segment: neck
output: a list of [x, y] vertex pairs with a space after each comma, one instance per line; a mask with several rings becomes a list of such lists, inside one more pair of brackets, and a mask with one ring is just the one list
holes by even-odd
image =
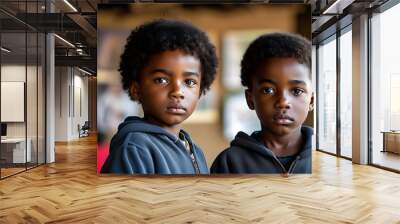
[[152, 124], [154, 124], [164, 129], [173, 135], [179, 137], [179, 133], [181, 128], [180, 127], [179, 125], [168, 125], [152, 117], [147, 116], [145, 115], [143, 119], [148, 122]]
[[289, 156], [297, 154], [300, 150], [303, 144], [303, 139], [301, 133], [301, 127], [299, 127], [299, 128], [290, 133], [284, 135], [280, 135], [270, 131], [264, 128], [262, 129], [261, 136], [263, 142], [266, 147], [273, 151], [276, 156]]

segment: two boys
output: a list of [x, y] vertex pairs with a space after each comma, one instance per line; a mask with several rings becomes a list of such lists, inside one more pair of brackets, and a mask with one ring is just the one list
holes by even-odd
[[[204, 156], [200, 148], [192, 142], [188, 133], [180, 129], [180, 125], [194, 110], [199, 98], [210, 86], [215, 77], [217, 60], [214, 47], [203, 32], [187, 23], [167, 20], [159, 20], [142, 25], [134, 30], [130, 36], [121, 59], [120, 71], [124, 89], [128, 91], [132, 99], [142, 104], [145, 118], [129, 117], [119, 126], [118, 131], [111, 141], [110, 155], [102, 169], [101, 173], [178, 174], [208, 174], [208, 169]], [[211, 173], [311, 173], [311, 141], [312, 129], [301, 126], [313, 104], [310, 75], [310, 43], [303, 38], [286, 34], [273, 34], [260, 37], [250, 45], [243, 58], [241, 75], [242, 83], [247, 89], [245, 93], [249, 108], [256, 111], [261, 124], [262, 130], [249, 136], [240, 131], [230, 147], [220, 154], [211, 167]]]

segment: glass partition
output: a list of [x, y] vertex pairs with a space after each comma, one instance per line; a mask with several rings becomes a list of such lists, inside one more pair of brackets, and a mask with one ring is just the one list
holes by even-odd
[[26, 61], [27, 57], [26, 46], [26, 32], [14, 32], [6, 33], [2, 32], [1, 37], [2, 54], [1, 59], [1, 121], [4, 128], [2, 135], [1, 144], [2, 170], [1, 169], [2, 178], [22, 171], [26, 169], [26, 161], [30, 162], [31, 151], [27, 151], [26, 130], [26, 112], [25, 108], [26, 98], [26, 80], [27, 70]]
[[27, 32], [27, 50], [28, 54], [27, 69], [27, 89], [26, 100], [27, 108], [26, 106], [27, 116], [27, 150], [30, 152], [27, 164], [27, 168], [33, 167], [37, 165], [37, 159], [38, 153], [37, 154], [38, 147], [37, 140], [37, 136], [38, 118], [37, 120], [38, 112], [38, 104], [37, 100], [38, 96], [38, 90], [37, 86], [38, 82], [38, 65], [37, 67], [38, 59], [38, 51], [37, 47], [38, 43], [38, 36], [36, 32]]
[[397, 27], [400, 20], [400, 3], [381, 13], [373, 15], [371, 22], [372, 35], [371, 40], [371, 97], [370, 101], [371, 105], [371, 138], [372, 143], [371, 160], [372, 164], [400, 171], [400, 101], [398, 96], [400, 95], [400, 64], [398, 60], [398, 53], [400, 50], [400, 46], [398, 42], [400, 38], [400, 31]]
[[333, 36], [324, 42], [320, 44], [317, 51], [318, 57], [318, 68], [317, 95], [318, 104], [317, 102], [318, 122], [317, 149], [323, 151], [336, 154], [336, 116], [336, 98], [337, 94], [336, 87], [336, 36]]
[[45, 34], [41, 33], [38, 33], [38, 53], [37, 76], [37, 132], [37, 159], [38, 165], [46, 163], [45, 162], [46, 155], [45, 150], [45, 98], [46, 89], [45, 78], [45, 69], [46, 61], [45, 63], [46, 58], [45, 45], [46, 43]]
[[1, 103], [0, 107], [1, 129], [2, 134], [0, 148], [0, 177], [1, 179], [39, 165], [45, 163], [45, 70], [44, 68], [46, 55], [45, 50], [45, 35], [39, 31], [16, 18], [21, 18], [29, 13], [36, 13], [43, 11], [43, 7], [39, 7], [39, 4], [43, 5], [44, 1], [9, 1], [0, 3], [0, 7], [7, 9], [16, 9], [15, 13], [6, 13], [0, 10], [0, 40], [1, 54], [0, 61]]
[[345, 157], [352, 158], [352, 36], [351, 25], [344, 30], [339, 39], [340, 43], [340, 103], [340, 154]]

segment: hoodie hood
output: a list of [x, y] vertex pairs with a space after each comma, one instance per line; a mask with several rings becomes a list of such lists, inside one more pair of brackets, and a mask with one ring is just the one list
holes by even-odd
[[206, 161], [203, 152], [197, 145], [193, 143], [188, 133], [180, 129], [180, 131], [185, 137], [188, 142], [190, 147], [186, 147], [184, 143], [181, 142], [177, 136], [158, 126], [147, 122], [141, 118], [132, 116], [125, 119], [125, 121], [118, 126], [118, 131], [112, 138], [110, 146], [110, 154], [102, 168], [102, 173], [117, 173], [140, 174], [207, 174], [208, 170]]
[[[260, 131], [256, 131], [251, 134], [251, 136], [243, 132], [239, 132], [235, 137], [235, 139], [231, 142], [231, 146], [237, 146], [243, 148], [249, 149], [261, 154], [266, 155], [273, 157], [275, 157], [274, 153], [268, 148], [266, 147], [260, 139], [260, 135], [261, 133]], [[301, 129], [302, 136], [305, 141], [303, 146], [301, 150], [297, 155], [304, 158], [307, 157], [311, 156], [312, 138], [313, 133], [313, 129], [307, 126], [302, 126]]]
[[[175, 142], [179, 141], [178, 137], [174, 135], [162, 128], [156, 125], [149, 123], [142, 118], [134, 116], [130, 116], [125, 119], [123, 123], [121, 123], [118, 127], [118, 133], [117, 138], [125, 138], [126, 134], [134, 132], [148, 133], [151, 134], [162, 135], [166, 136], [172, 140], [174, 142]], [[182, 129], [179, 131], [182, 132], [185, 136], [188, 141], [192, 142], [190, 136], [187, 132]], [[118, 139], [114, 139], [117, 140], [118, 142]]]

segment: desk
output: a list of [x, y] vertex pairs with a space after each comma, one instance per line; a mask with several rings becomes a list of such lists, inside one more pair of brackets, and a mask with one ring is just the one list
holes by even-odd
[[[4, 139], [1, 139], [1, 148], [2, 152], [1, 153], [2, 159], [6, 159], [6, 162], [13, 163], [20, 163], [31, 162], [31, 145], [32, 143], [30, 138], [27, 138], [27, 140], [25, 143], [25, 138], [8, 138]], [[28, 143], [25, 152], [25, 148], [26, 142]]]
[[383, 152], [390, 152], [400, 154], [400, 131], [385, 131], [380, 133], [383, 133]]

